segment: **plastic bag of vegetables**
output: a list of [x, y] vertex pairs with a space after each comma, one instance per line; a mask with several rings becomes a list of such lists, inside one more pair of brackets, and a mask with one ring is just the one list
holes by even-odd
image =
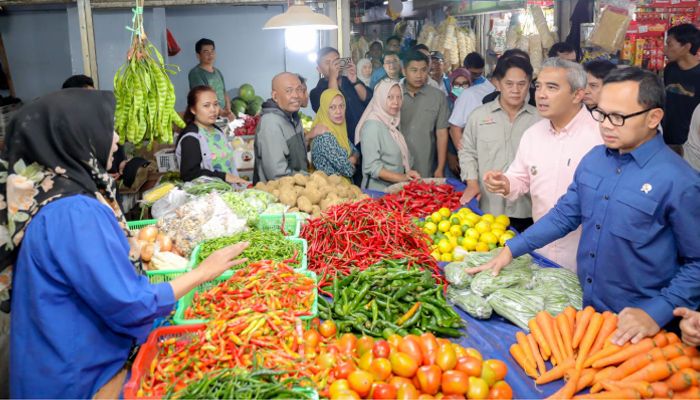
[[[568, 303], [577, 309], [582, 309], [582, 290], [577, 275], [573, 272], [563, 268], [542, 268], [533, 272], [532, 286], [536, 289], [545, 290], [545, 288], [551, 288], [551, 291], [556, 291], [561, 293], [568, 298]], [[557, 302], [553, 299], [548, 302], [554, 304]], [[562, 296], [559, 296], [559, 301], [563, 302]], [[559, 307], [552, 305], [555, 309]], [[561, 291], [556, 289], [561, 287]], [[548, 304], [548, 311], [550, 307]]]
[[530, 290], [506, 288], [497, 290], [488, 297], [488, 304], [492, 307], [495, 312], [524, 330], [529, 332], [528, 321], [535, 317], [536, 313], [545, 309], [545, 299]]
[[239, 217], [245, 219], [250, 227], [256, 223], [259, 214], [256, 208], [250, 204], [242, 194], [237, 192], [226, 192], [221, 195], [221, 197], [235, 214]]
[[444, 267], [444, 272], [445, 276], [451, 287], [458, 289], [469, 288], [472, 280], [472, 276], [465, 271], [468, 267], [466, 263], [462, 262], [453, 262]]
[[450, 302], [456, 305], [473, 317], [479, 319], [487, 319], [491, 317], [493, 310], [485, 298], [477, 295], [468, 289], [459, 289], [452, 286], [449, 286], [447, 290], [446, 297]]
[[483, 296], [487, 296], [495, 292], [500, 289], [508, 288], [516, 286], [520, 287], [524, 287], [528, 285], [532, 278], [532, 272], [528, 265], [509, 265], [502, 269], [497, 276], [493, 276], [490, 270], [480, 272], [474, 276], [471, 285], [472, 291], [478, 295]]

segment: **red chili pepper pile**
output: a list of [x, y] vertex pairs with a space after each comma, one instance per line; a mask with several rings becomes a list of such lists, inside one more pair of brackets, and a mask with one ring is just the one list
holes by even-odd
[[202, 379], [206, 373], [223, 369], [238, 367], [250, 368], [255, 364], [259, 367], [293, 372], [286, 376], [309, 377], [315, 382], [321, 382], [323, 373], [314, 363], [305, 359], [304, 355], [303, 332], [300, 320], [294, 316], [292, 312], [276, 311], [261, 314], [248, 311], [228, 320], [216, 320], [209, 323], [200, 331], [166, 339], [159, 343], [158, 355], [152, 361], [148, 372], [143, 379], [138, 393], [138, 397], [163, 397], [170, 386], [174, 385], [176, 390], [186, 387], [188, 383]]
[[393, 207], [402, 207], [411, 217], [424, 217], [444, 207], [454, 210], [461, 206], [460, 201], [461, 193], [456, 191], [453, 186], [446, 184], [427, 183], [416, 181], [412, 181], [403, 187], [401, 191], [383, 196], [379, 201]]
[[294, 316], [304, 316], [309, 315], [316, 295], [316, 283], [312, 278], [296, 272], [286, 264], [269, 261], [261, 261], [250, 264], [247, 268], [238, 271], [226, 281], [222, 282], [206, 291], [195, 293], [190, 307], [185, 310], [185, 319], [208, 319], [213, 318], [226, 319], [242, 310], [250, 309], [255, 312], [266, 312], [270, 310], [292, 311]]
[[319, 288], [330, 284], [337, 274], [347, 275], [354, 266], [363, 270], [384, 259], [407, 259], [409, 266], [429, 267], [438, 280], [442, 280], [435, 259], [430, 256], [429, 239], [412, 221], [411, 217], [400, 207], [371, 199], [367, 199], [359, 202], [340, 204], [324, 212], [321, 217], [309, 220], [302, 230], [301, 235], [308, 243], [308, 253], [309, 269], [319, 274]]

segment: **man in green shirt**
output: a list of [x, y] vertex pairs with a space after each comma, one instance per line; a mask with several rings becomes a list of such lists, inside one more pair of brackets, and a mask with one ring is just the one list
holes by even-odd
[[203, 85], [213, 88], [216, 93], [220, 108], [220, 117], [224, 117], [230, 120], [234, 118], [231, 108], [231, 103], [230, 98], [226, 92], [224, 78], [220, 70], [214, 67], [216, 56], [215, 45], [213, 41], [209, 39], [203, 38], [196, 42], [195, 47], [199, 64], [190, 70], [188, 76], [190, 89]]
[[423, 177], [444, 177], [444, 171], [448, 146], [449, 108], [446, 97], [443, 92], [428, 84], [429, 62], [428, 56], [418, 51], [410, 51], [405, 55], [403, 72], [406, 78], [402, 81], [403, 103], [401, 109], [400, 131], [404, 136], [410, 153], [414, 159], [413, 168]]

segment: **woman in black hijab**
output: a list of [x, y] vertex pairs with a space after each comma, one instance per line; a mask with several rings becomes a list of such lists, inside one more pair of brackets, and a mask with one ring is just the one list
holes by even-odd
[[214, 254], [198, 268], [170, 282], [153, 285], [141, 273], [138, 260], [130, 258], [129, 232], [116, 200], [115, 184], [107, 172], [111, 165], [118, 138], [114, 130], [114, 97], [110, 92], [68, 89], [50, 94], [22, 108], [11, 121], [6, 143], [6, 152], [0, 160], [0, 298], [7, 301], [11, 287], [10, 388], [12, 398], [85, 398], [94, 396], [100, 388], [117, 377], [123, 378], [122, 370], [133, 344], [144, 341], [155, 318], [166, 315], [172, 310], [176, 300], [198, 285], [216, 277], [229, 268], [245, 260], [234, 260], [248, 245], [243, 243], [228, 247]]

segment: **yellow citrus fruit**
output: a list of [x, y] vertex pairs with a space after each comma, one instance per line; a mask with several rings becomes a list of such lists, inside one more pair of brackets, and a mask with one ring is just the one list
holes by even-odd
[[445, 220], [441, 221], [440, 221], [438, 225], [438, 230], [441, 232], [448, 232], [450, 229], [451, 225], [449, 221]]
[[440, 260], [440, 261], [445, 262], [451, 262], [453, 261], [453, 257], [451, 253], [445, 253], [441, 255]]
[[440, 253], [448, 253], [452, 251], [453, 247], [448, 239], [441, 239], [438, 243], [438, 249]]
[[490, 223], [484, 220], [480, 220], [474, 227], [480, 234], [490, 231], [491, 227]]
[[463, 224], [461, 227], [462, 234], [466, 233], [466, 231], [470, 228], [472, 227], [468, 224]]
[[450, 221], [452, 225], [461, 225], [459, 218], [455, 217], [450, 217]]
[[497, 246], [497, 244], [495, 243], [489, 243], [488, 246], [489, 246], [489, 250], [492, 250], [496, 248]]
[[499, 241], [498, 237], [491, 232], [486, 232], [480, 235], [479, 241], [488, 244], [495, 244]]
[[496, 230], [505, 231], [507, 228], [507, 226], [505, 226], [497, 222], [495, 222], [491, 224], [491, 230]]
[[455, 236], [462, 236], [462, 230], [460, 226], [458, 225], [452, 225], [449, 230], [450, 233]]
[[453, 261], [462, 261], [464, 258], [464, 254], [460, 253], [456, 254], [453, 254]]
[[482, 218], [473, 213], [472, 213], [465, 216], [465, 220], [473, 226], [474, 225]]
[[487, 213], [487, 214], [482, 215], [481, 219], [488, 222], [492, 223], [495, 221], [495, 217], [491, 214]]
[[466, 207], [464, 208], [462, 208], [457, 211], [458, 214], [468, 214], [473, 212], [468, 208]]
[[426, 223], [424, 226], [424, 230], [427, 234], [432, 235], [436, 233], [437, 231], [437, 225], [433, 222], [426, 222]]
[[440, 261], [441, 257], [441, 252], [440, 254], [439, 250], [434, 250], [436, 251], [431, 252], [431, 256], [438, 261]]
[[448, 239], [453, 249], [458, 245], [457, 237], [451, 236]]
[[465, 233], [464, 238], [468, 237], [478, 240], [480, 233], [474, 228], [469, 228]]
[[461, 245], [465, 250], [470, 251], [474, 251], [476, 247], [477, 243], [477, 239], [470, 237], [465, 237]]
[[433, 212], [435, 213], [431, 214], [431, 220], [435, 223], [437, 224], [438, 223], [443, 219], [439, 212]]
[[496, 222], [506, 227], [510, 226], [510, 220], [508, 216], [501, 214], [502, 215], [498, 215], [495, 219], [495, 223]]
[[504, 230], [496, 229], [494, 229], [493, 226], [490, 232], [495, 236], [498, 238], [506, 232]]
[[446, 218], [449, 217], [450, 217], [451, 213], [450, 209], [446, 208], [447, 207], [443, 207], [438, 210], [438, 211], [441, 216]]
[[487, 252], [490, 250], [489, 245], [483, 242], [478, 242], [475, 247], [475, 251], [480, 252]]
[[514, 237], [514, 233], [513, 235], [512, 231], [508, 231], [503, 234], [499, 236], [499, 244], [502, 246], [504, 246], [507, 240], [508, 240]]

